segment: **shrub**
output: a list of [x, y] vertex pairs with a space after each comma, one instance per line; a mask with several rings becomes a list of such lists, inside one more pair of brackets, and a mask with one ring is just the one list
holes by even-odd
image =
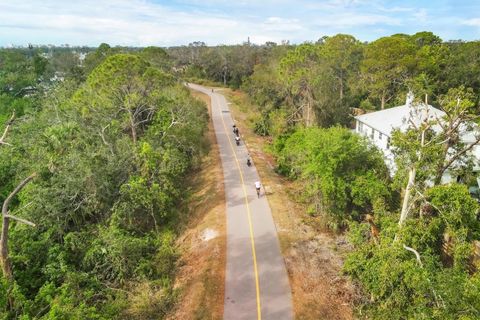
[[279, 171], [293, 179], [299, 179], [305, 182], [305, 188], [303, 192], [310, 206], [309, 211], [314, 214], [324, 214], [332, 218], [333, 227], [343, 225], [350, 219], [355, 218], [360, 213], [371, 211], [374, 203], [378, 199], [389, 199], [390, 193], [388, 186], [389, 180], [388, 172], [383, 160], [383, 155], [365, 140], [344, 128], [334, 127], [328, 129], [314, 128], [300, 129], [280, 143], [276, 143], [276, 150]]

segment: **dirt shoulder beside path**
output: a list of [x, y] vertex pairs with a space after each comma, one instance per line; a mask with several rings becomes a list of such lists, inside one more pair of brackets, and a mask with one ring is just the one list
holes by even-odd
[[246, 96], [240, 92], [226, 89], [222, 91], [231, 103], [230, 109], [240, 130], [241, 135], [247, 146], [268, 194], [268, 199], [277, 229], [282, 251], [286, 264], [292, 290], [294, 309], [296, 319], [353, 319], [353, 304], [356, 294], [353, 286], [341, 272], [344, 254], [349, 249], [344, 237], [331, 234], [323, 229], [317, 218], [313, 218], [306, 214], [305, 208], [295, 200], [295, 196], [303, 186], [288, 181], [274, 172], [274, 159], [264, 151], [269, 143], [268, 139], [255, 135], [251, 129], [255, 108], [248, 105]]
[[[178, 270], [175, 286], [179, 293], [175, 307], [166, 319], [222, 319], [223, 315], [226, 241], [225, 227], [225, 199], [222, 168], [218, 148], [212, 123], [210, 121], [207, 135], [210, 145], [209, 153], [202, 161], [201, 169], [193, 175], [190, 188], [190, 198], [188, 202], [188, 223], [177, 242], [178, 248], [181, 254], [178, 265]], [[192, 91], [192, 95], [205, 102], [209, 107], [210, 113], [210, 98], [205, 95]]]

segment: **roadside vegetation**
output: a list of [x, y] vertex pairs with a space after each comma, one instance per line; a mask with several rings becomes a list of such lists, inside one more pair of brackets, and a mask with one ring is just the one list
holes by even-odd
[[[298, 45], [268, 43], [263, 46], [253, 46], [247, 43], [241, 46], [207, 47], [202, 43], [171, 49], [170, 54], [176, 58], [176, 65], [185, 75], [206, 78], [246, 92], [250, 98], [249, 118], [253, 130], [271, 144], [265, 148], [273, 157], [272, 163], [278, 173], [303, 187], [298, 189], [300, 196], [294, 198], [314, 220], [347, 237], [351, 248], [344, 261], [343, 271], [357, 286], [360, 298], [356, 300], [356, 317], [373, 319], [405, 319], [410, 318], [433, 319], [475, 319], [480, 317], [479, 276], [480, 244], [479, 201], [471, 196], [469, 188], [476, 180], [471, 170], [474, 164], [465, 157], [472, 146], [461, 142], [459, 128], [479, 124], [480, 79], [478, 75], [480, 42], [444, 41], [430, 32], [420, 32], [413, 35], [397, 34], [368, 43], [362, 43], [351, 36], [341, 34]], [[362, 138], [349, 131], [353, 114], [403, 105], [408, 91], [415, 93], [415, 106], [425, 101], [447, 113], [443, 119], [430, 119], [413, 126], [405, 132], [395, 132], [390, 142], [395, 154], [397, 171], [390, 177], [382, 159], [382, 154]], [[447, 170], [453, 171], [463, 178], [456, 183], [441, 185], [441, 176]], [[215, 57], [218, 63], [208, 64], [209, 57]]]
[[[165, 66], [170, 62], [162, 49], [149, 48], [133, 53], [122, 53], [103, 45], [87, 57], [81, 66], [77, 60], [58, 73], [63, 79], [58, 81], [46, 73], [56, 58], [47, 59], [33, 52], [27, 55], [13, 49], [0, 50], [1, 76], [1, 97], [2, 133], [8, 125], [0, 150], [0, 197], [4, 205], [2, 243], [2, 275], [0, 282], [0, 319], [155, 319], [163, 317], [175, 302], [174, 283], [178, 254], [175, 243], [181, 214], [179, 204], [186, 199], [186, 178], [199, 164], [207, 145], [204, 135], [208, 117], [205, 105], [192, 97]], [[15, 114], [13, 121], [6, 123], [14, 110]]]

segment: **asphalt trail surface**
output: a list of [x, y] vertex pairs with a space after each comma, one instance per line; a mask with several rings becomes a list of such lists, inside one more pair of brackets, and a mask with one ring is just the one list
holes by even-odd
[[[201, 86], [193, 84], [187, 84], [190, 88], [209, 95], [212, 103], [212, 119], [219, 147], [225, 181], [227, 228], [227, 249], [224, 312], [224, 319], [243, 319], [248, 320], [259, 319], [273, 319], [278, 320], [293, 319], [291, 292], [285, 265], [280, 249], [275, 225], [273, 221], [269, 205], [263, 189], [258, 199], [255, 188], [255, 182], [260, 180], [254, 164], [249, 168], [246, 164], [248, 153], [247, 148], [242, 139], [239, 147], [235, 143], [233, 128], [234, 123], [225, 98], [222, 94]], [[239, 128], [241, 137], [243, 128]]]

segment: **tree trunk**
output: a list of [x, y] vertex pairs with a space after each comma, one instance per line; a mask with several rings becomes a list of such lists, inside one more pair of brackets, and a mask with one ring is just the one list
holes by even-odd
[[416, 177], [416, 168], [414, 167], [409, 170], [409, 176], [408, 180], [403, 201], [401, 213], [399, 221], [399, 226], [401, 227], [406, 219], [408, 215], [408, 209], [411, 196], [411, 191], [414, 186]]
[[343, 100], [344, 94], [344, 88], [343, 79], [340, 79], [340, 100]]
[[10, 281], [13, 277], [10, 259], [9, 258], [8, 246], [9, 226], [9, 222], [10, 218], [8, 215], [8, 208], [11, 201], [16, 194], [29, 182], [34, 178], [36, 174], [34, 173], [21, 182], [12, 192], [5, 200], [2, 207], [2, 227], [0, 239], [0, 263], [3, 274]]
[[304, 123], [306, 127], [312, 127], [315, 122], [315, 114], [312, 106], [312, 102], [311, 101], [307, 101], [304, 106], [304, 110], [303, 115], [304, 119]]
[[306, 105], [306, 127], [310, 127], [310, 119], [311, 107], [309, 102], [307, 102]]
[[438, 178], [438, 183], [440, 183], [442, 177], [446, 170], [447, 170], [452, 166], [454, 162], [460, 158], [462, 156], [473, 149], [474, 147], [480, 143], [480, 138], [473, 143], [467, 146], [462, 150], [452, 156], [447, 160], [446, 158], [448, 154], [448, 150], [451, 148], [451, 144], [448, 144], [446, 151], [442, 159], [446, 160], [440, 164], [438, 168], [436, 174], [435, 178], [435, 182], [436, 182]]
[[314, 99], [312, 92], [309, 86], [307, 85], [303, 94], [303, 96], [306, 101], [304, 113], [304, 118], [306, 127], [310, 127], [313, 126], [316, 120], [315, 114], [314, 107], [313, 108], [315, 102]]
[[131, 112], [132, 111], [129, 111], [129, 115], [130, 121], [131, 130], [132, 140], [135, 145], [137, 141], [137, 136], [135, 124], [135, 120]]
[[228, 68], [226, 64], [225, 64], [222, 69], [223, 85], [226, 86], [227, 82]]
[[9, 121], [8, 121], [3, 133], [1, 137], [0, 138], [0, 145], [5, 145], [12, 146], [8, 143], [7, 143], [4, 141], [10, 128], [12, 124], [14, 119], [15, 119], [15, 112], [13, 112], [11, 117]]
[[11, 263], [9, 258], [8, 247], [8, 236], [9, 222], [9, 218], [3, 215], [2, 220], [2, 227], [0, 243], [0, 263], [3, 275], [8, 280], [12, 280], [13, 276], [11, 268]]
[[381, 101], [381, 110], [384, 110], [385, 106], [386, 100], [385, 94], [382, 94]]
[[437, 168], [435, 176], [433, 183], [434, 183], [434, 186], [440, 185], [441, 183], [442, 178], [444, 173], [443, 166], [439, 166], [441, 167]]
[[439, 185], [441, 182], [442, 177], [445, 171], [444, 166], [447, 161], [448, 151], [451, 147], [452, 143], [450, 143], [451, 139], [448, 139], [448, 141], [444, 142], [442, 146], [442, 154], [441, 158], [442, 160], [437, 166], [436, 171], [435, 169], [434, 185]]

